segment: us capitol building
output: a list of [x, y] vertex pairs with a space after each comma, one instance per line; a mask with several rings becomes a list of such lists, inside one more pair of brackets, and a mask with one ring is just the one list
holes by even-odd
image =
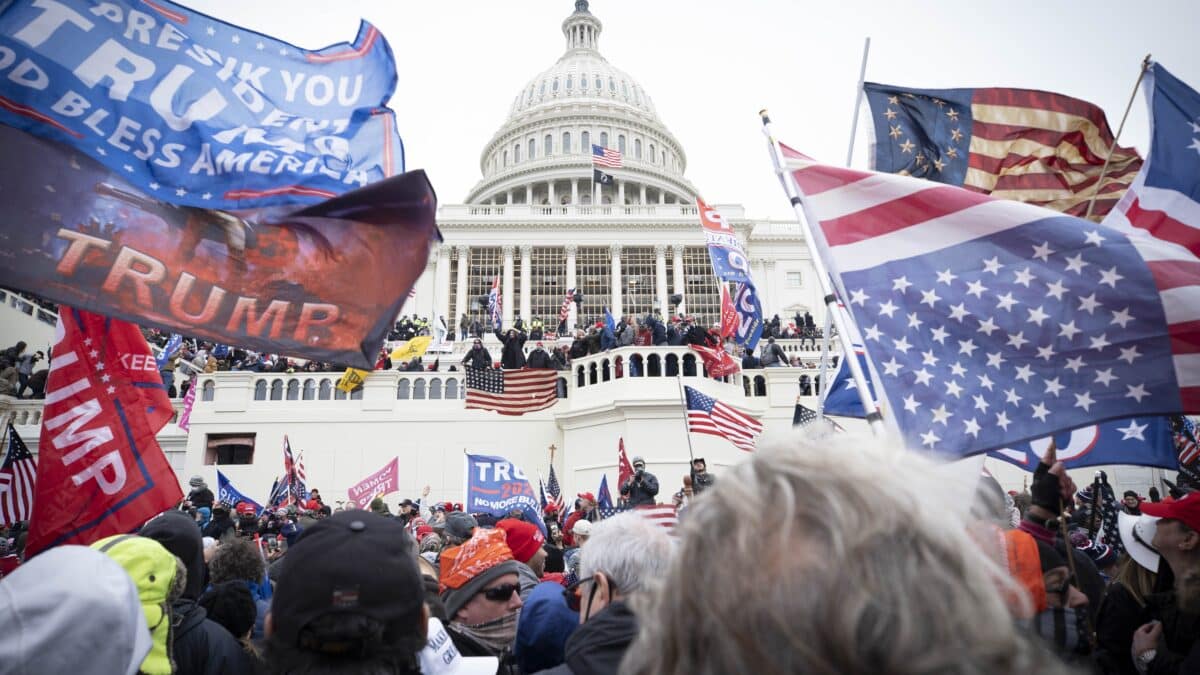
[[[607, 305], [615, 316], [683, 311], [709, 326], [719, 317], [719, 289], [710, 265], [695, 203], [699, 190], [686, 179], [687, 153], [657, 114], [650, 95], [630, 75], [610, 64], [598, 48], [603, 25], [582, 0], [561, 25], [567, 48], [555, 63], [517, 90], [509, 115], [479, 155], [482, 177], [459, 204], [441, 205], [438, 220], [445, 241], [432, 247], [427, 267], [402, 313], [445, 319], [453, 331], [464, 314], [486, 325], [486, 297], [496, 276], [502, 278], [504, 325], [540, 317], [552, 329], [567, 288], [582, 292], [581, 317], [572, 306], [570, 325], [594, 323]], [[199, 474], [216, 490], [218, 468], [242, 492], [262, 501], [283, 469], [283, 435], [303, 458], [310, 487], [319, 487], [328, 504], [345, 499], [347, 488], [399, 455], [401, 491], [385, 497], [391, 507], [431, 486], [430, 500], [464, 502], [466, 453], [500, 455], [514, 462], [534, 481], [547, 476], [552, 458], [566, 497], [597, 488], [604, 474], [617, 495], [617, 446], [623, 437], [629, 455], [641, 455], [663, 484], [658, 500], [668, 502], [688, 470], [689, 446], [681, 388], [685, 384], [762, 419], [766, 428], [758, 446], [788, 441], [800, 374], [816, 375], [812, 369], [774, 368], [739, 373], [725, 379], [661, 377], [696, 357], [685, 347], [628, 347], [575, 360], [561, 375], [566, 395], [549, 409], [516, 417], [464, 408], [464, 375], [459, 362], [467, 345], [459, 342], [424, 360], [441, 359], [440, 373], [375, 371], [355, 394], [347, 395], [333, 387], [341, 374], [224, 372], [202, 375], [188, 432], [171, 422], [158, 435], [186, 494], [188, 477]], [[810, 311], [821, 322], [824, 310], [798, 223], [749, 218], [739, 205], [714, 204], [745, 245], [766, 318]], [[0, 289], [0, 341], [51, 344], [54, 316]], [[41, 402], [0, 397], [0, 422], [11, 419], [32, 451], [36, 448], [41, 422]], [[744, 455], [725, 439], [692, 434], [691, 449], [717, 475]], [[615, 178], [612, 185], [593, 184], [592, 144], [621, 151], [623, 167], [605, 170]], [[1108, 470], [1119, 492], [1124, 484], [1143, 493], [1149, 484], [1148, 470], [1126, 467]], [[1007, 487], [1021, 489], [1022, 472], [991, 460], [987, 465]], [[626, 364], [640, 356], [650, 376], [631, 377]], [[490, 335], [486, 343], [497, 361], [500, 346]], [[787, 352], [800, 352], [800, 344], [779, 341]], [[817, 362], [818, 353], [799, 353], [805, 362]], [[670, 304], [675, 294], [683, 295], [683, 308]]]

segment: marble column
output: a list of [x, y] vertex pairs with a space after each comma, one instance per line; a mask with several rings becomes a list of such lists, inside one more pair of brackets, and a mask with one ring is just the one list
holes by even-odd
[[642, 183], [639, 190], [639, 204], [644, 205], [646, 204], [646, 184]]
[[[674, 294], [684, 295], [686, 288], [684, 276], [683, 251], [683, 246], [677, 245], [673, 247], [673, 268]], [[685, 307], [682, 303], [675, 311], [680, 312], [685, 311]], [[684, 303], [687, 299], [685, 295]]]
[[[564, 289], [564, 296], [567, 289], [570, 289], [577, 288], [576, 273], [576, 260], [577, 246], [574, 244], [569, 244], [564, 247], [566, 256], [566, 289]], [[567, 324], [568, 329], [573, 329], [577, 324], [577, 306], [572, 302], [570, 306]]]
[[509, 205], [513, 204], [513, 195], [512, 190], [508, 190], [506, 193], [506, 201], [505, 203]]
[[612, 315], [619, 320], [622, 314], [622, 295], [623, 285], [621, 259], [621, 244], [611, 244], [611, 302], [609, 306]]
[[625, 192], [625, 180], [620, 180], [622, 181], [617, 181], [617, 185], [618, 191], [616, 202], [619, 205], [623, 206], [625, 202], [624, 198]]
[[502, 301], [502, 320], [504, 329], [511, 327], [513, 323], [514, 313], [514, 305], [516, 301], [516, 294], [513, 287], [514, 283], [514, 259], [515, 247], [511, 245], [502, 246], [503, 253], [503, 268], [501, 285]]
[[526, 198], [525, 202], [528, 206], [533, 204], [533, 185], [529, 183], [526, 187]]
[[443, 244], [435, 248], [438, 254], [435, 269], [432, 304], [432, 312], [428, 315], [432, 325], [437, 325], [437, 319], [440, 315], [446, 319], [447, 327], [451, 326], [453, 317], [449, 317], [449, 276], [451, 247]]
[[559, 206], [556, 200], [555, 185], [555, 181], [552, 180], [547, 182], [548, 192], [548, 202], [550, 206]]
[[655, 293], [659, 303], [659, 309], [663, 317], [669, 317], [668, 287], [666, 257], [666, 245], [662, 244], [654, 245], [655, 259]]
[[577, 179], [571, 179], [571, 205], [579, 205], [579, 187]]
[[520, 260], [521, 279], [520, 300], [520, 309], [519, 316], [527, 323], [532, 320], [531, 307], [531, 290], [532, 286], [531, 261], [532, 245], [526, 244], [520, 246], [521, 259]]
[[463, 313], [469, 314], [468, 289], [469, 246], [459, 245], [455, 249], [457, 259], [455, 305], [455, 316], [447, 318], [448, 323], [453, 323], [456, 329]]

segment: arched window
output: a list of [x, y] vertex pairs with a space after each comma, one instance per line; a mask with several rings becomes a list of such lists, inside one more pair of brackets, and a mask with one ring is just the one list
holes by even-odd
[[364, 389], [361, 385], [353, 390], [350, 394], [349, 398], [353, 400], [362, 400], [364, 393]]
[[445, 399], [458, 399], [458, 381], [455, 379], [447, 379], [445, 386]]
[[503, 152], [503, 167], [507, 167], [509, 163], [509, 158], [508, 151], [506, 150], [504, 151]]
[[215, 383], [211, 380], [206, 380], [202, 386], [201, 393], [201, 401], [212, 401], [215, 393]]
[[661, 151], [661, 162], [664, 167], [665, 167], [667, 163], [665, 151]]
[[610, 77], [609, 80], [609, 86], [610, 92], [614, 93], [614, 95], [616, 91], [616, 87], [614, 78]]
[[255, 387], [254, 400], [267, 400], [267, 382], [261, 379], [256, 382]]
[[581, 135], [581, 152], [585, 154], [590, 154], [592, 150], [591, 148], [590, 135], [589, 131], [583, 131]]
[[556, 93], [559, 89], [559, 81], [556, 77], [552, 85], [552, 92]]
[[552, 150], [553, 140], [552, 135], [548, 134], [544, 136], [544, 146], [543, 155], [547, 157], [552, 156]]
[[609, 140], [607, 132], [600, 132], [600, 141], [599, 145], [604, 148], [609, 148]]
[[564, 132], [562, 136], [562, 154], [569, 154], [571, 151], [571, 136], [570, 132]]
[[442, 397], [442, 381], [438, 378], [434, 378], [430, 380], [429, 387], [429, 398], [432, 400], [440, 400]]
[[573, 89], [574, 84], [574, 80], [573, 75], [568, 75], [566, 81], [566, 89], [569, 90]]
[[332, 382], [328, 379], [321, 379], [318, 390], [318, 400], [330, 400], [332, 393]]
[[642, 144], [640, 139], [634, 139], [634, 155], [636, 159], [642, 159]]
[[422, 400], [426, 398], [426, 381], [423, 379], [417, 379], [413, 384], [413, 399], [418, 400]]
[[654, 164], [656, 155], [655, 145], [652, 142], [649, 146], [649, 158], [652, 164], [653, 162]]
[[402, 400], [410, 399], [410, 391], [411, 385], [409, 379], [401, 379], [398, 384], [397, 391], [397, 399]]
[[270, 400], [282, 400], [283, 396], [283, 383], [281, 379], [276, 379], [271, 382], [270, 393]]
[[586, 90], [589, 85], [588, 77], [586, 74], [582, 74], [580, 80], [580, 84], [582, 89]]
[[624, 155], [626, 151], [626, 137], [622, 134], [618, 136], [618, 149], [621, 154]]
[[[515, 144], [513, 150], [513, 163], [516, 164], [520, 162], [520, 144]], [[653, 155], [653, 148], [651, 152]]]
[[531, 161], [535, 158], [536, 154], [536, 143], [534, 139], [529, 139], [528, 144], [528, 157]]
[[602, 82], [601, 78], [598, 74], [595, 78], [595, 87], [598, 93], [602, 90]]
[[303, 392], [302, 396], [303, 400], [314, 400], [316, 396], [316, 384], [314, 380], [310, 379], [306, 379], [303, 386]]
[[286, 390], [286, 400], [292, 401], [299, 400], [300, 388], [300, 381], [293, 379], [287, 383]]
[[624, 80], [621, 84], [622, 92], [623, 96], [628, 100], [629, 94], [627, 84]]
[[546, 92], [546, 82], [542, 81], [540, 86], [539, 95], [543, 97], [544, 97]]

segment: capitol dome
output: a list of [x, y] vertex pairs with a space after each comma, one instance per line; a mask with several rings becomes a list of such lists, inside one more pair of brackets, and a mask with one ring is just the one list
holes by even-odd
[[[577, 0], [574, 12], [561, 23], [567, 49], [553, 65], [530, 80], [516, 95], [506, 121], [484, 148], [480, 159], [483, 177], [466, 198], [466, 203], [554, 205], [693, 203], [697, 192], [684, 176], [687, 161], [682, 147], [657, 116], [651, 97], [633, 77], [608, 62], [598, 51], [598, 40], [603, 25], [590, 11], [587, 0]], [[593, 183], [592, 144], [621, 152], [622, 167], [604, 169], [614, 181], [602, 186]]]

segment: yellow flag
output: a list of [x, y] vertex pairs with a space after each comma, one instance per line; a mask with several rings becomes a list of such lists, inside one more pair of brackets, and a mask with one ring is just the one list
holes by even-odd
[[350, 393], [363, 384], [370, 371], [351, 368], [347, 368], [345, 372], [336, 385], [337, 389]]
[[410, 361], [415, 358], [423, 355], [427, 350], [432, 341], [432, 336], [419, 336], [400, 344], [389, 356], [394, 361]]

